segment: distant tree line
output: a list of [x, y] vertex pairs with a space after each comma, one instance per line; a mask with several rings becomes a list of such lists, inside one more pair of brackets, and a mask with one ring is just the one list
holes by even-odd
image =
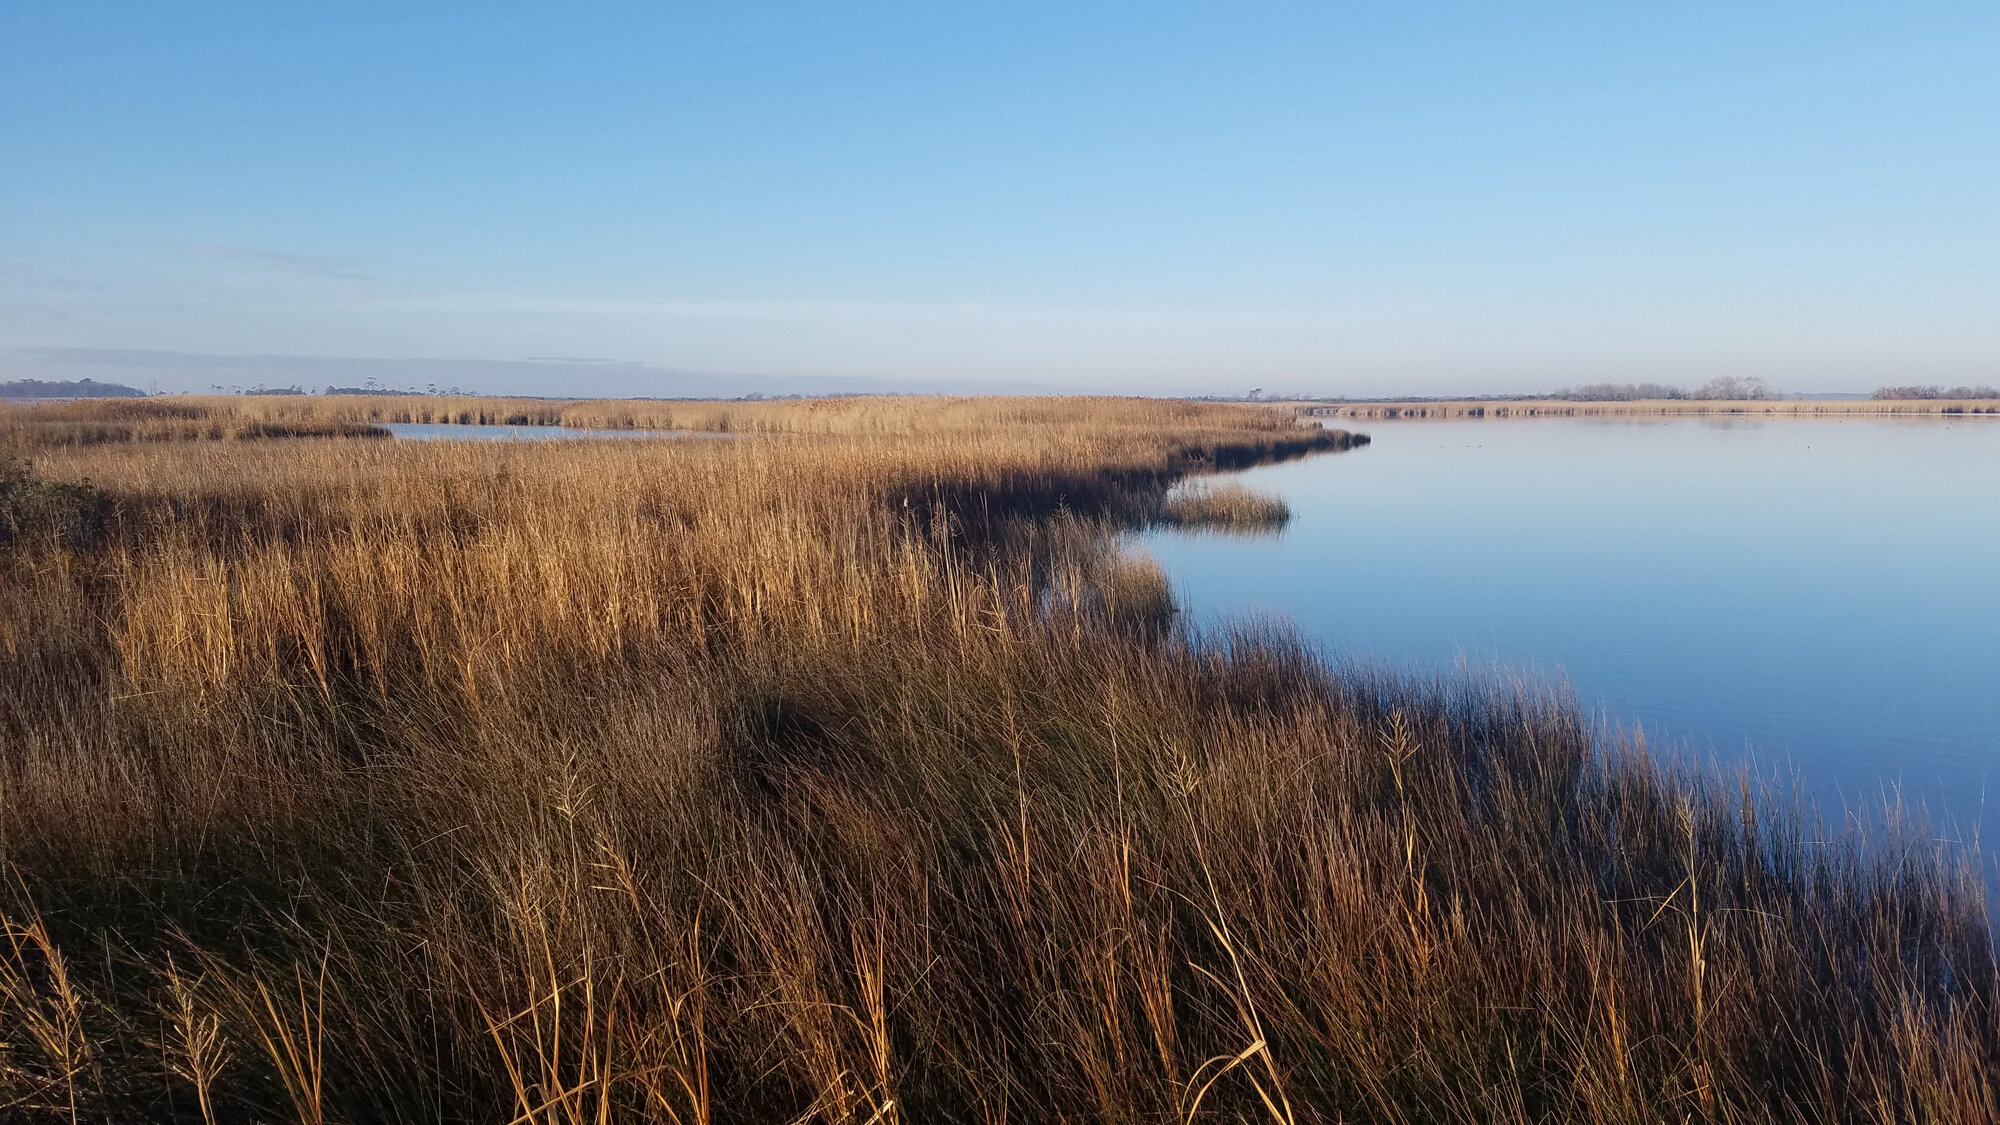
[[1554, 398], [1581, 401], [1629, 401], [1689, 398], [1688, 392], [1683, 388], [1648, 382], [1625, 384], [1600, 383], [1559, 390], [1554, 393]]
[[1992, 386], [1958, 386], [1947, 389], [1937, 385], [1917, 386], [1885, 386], [1876, 390], [1872, 397], [1878, 400], [1994, 399], [2000, 397], [2000, 390]]
[[1761, 378], [1724, 376], [1713, 379], [1692, 391], [1678, 387], [1649, 382], [1624, 384], [1602, 383], [1559, 390], [1552, 397], [1557, 399], [1577, 401], [1601, 401], [1680, 400], [1760, 401], [1780, 398]]
[[39, 398], [129, 398], [146, 397], [146, 392], [133, 387], [112, 383], [102, 383], [86, 378], [74, 381], [46, 381], [27, 379], [0, 383], [0, 398], [28, 399]]
[[[380, 397], [459, 396], [477, 396], [477, 391], [453, 386], [442, 388], [433, 383], [421, 389], [385, 387], [371, 380], [361, 386], [341, 386], [329, 385], [319, 394], [330, 395], [360, 395]], [[298, 385], [282, 386], [268, 386], [262, 383], [248, 387], [234, 385], [212, 384], [210, 389], [217, 394], [232, 394], [248, 396], [303, 396], [316, 393]]]
[[[326, 395], [360, 395], [393, 397], [416, 396], [477, 396], [479, 391], [454, 385], [443, 387], [433, 383], [421, 388], [389, 388], [370, 378], [363, 386], [327, 386], [322, 393]], [[286, 393], [281, 391], [269, 393]]]

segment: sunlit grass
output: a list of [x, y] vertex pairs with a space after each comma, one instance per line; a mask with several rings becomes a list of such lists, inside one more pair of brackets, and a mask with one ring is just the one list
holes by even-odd
[[1212, 485], [1204, 482], [1178, 489], [1171, 493], [1161, 507], [1161, 522], [1184, 528], [1245, 532], [1267, 532], [1281, 530], [1291, 519], [1291, 510], [1283, 498], [1253, 491], [1238, 485]]

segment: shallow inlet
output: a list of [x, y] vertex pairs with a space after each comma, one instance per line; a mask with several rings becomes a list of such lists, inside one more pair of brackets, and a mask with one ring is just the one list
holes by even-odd
[[1462, 670], [1561, 678], [1611, 726], [1643, 728], [1650, 743], [1719, 763], [1748, 761], [1766, 776], [1796, 769], [1827, 814], [1899, 791], [1967, 830], [1981, 819], [1985, 785], [2000, 778], [2000, 418], [1918, 419], [1597, 419], [1375, 422], [1372, 446], [1347, 454], [1249, 470], [1234, 481], [1284, 498], [1293, 516], [1281, 535], [1244, 539], [1155, 529], [1134, 539], [1165, 566], [1194, 620], [1209, 625], [1261, 614], [1288, 620], [1339, 658], [1449, 676]]

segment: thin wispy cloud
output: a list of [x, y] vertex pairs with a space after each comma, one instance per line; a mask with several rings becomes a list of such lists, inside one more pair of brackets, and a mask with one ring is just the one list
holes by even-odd
[[372, 305], [444, 312], [605, 317], [651, 317], [725, 321], [909, 322], [1024, 327], [1058, 323], [1143, 326], [1163, 323], [1253, 327], [1367, 324], [1408, 319], [1446, 311], [1438, 302], [1359, 302], [1325, 306], [1208, 306], [1132, 303], [1092, 305], [954, 301], [550, 297], [522, 294], [438, 294], [370, 300]]
[[199, 243], [187, 248], [202, 257], [253, 265], [294, 275], [341, 281], [362, 281], [375, 280], [374, 275], [362, 268], [367, 264], [357, 259], [223, 243]]

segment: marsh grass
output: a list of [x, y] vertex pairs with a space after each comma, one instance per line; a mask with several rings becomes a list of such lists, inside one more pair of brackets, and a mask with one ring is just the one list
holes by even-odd
[[730, 443], [189, 442], [43, 446], [34, 480], [95, 483], [111, 504], [103, 534], [82, 547], [43, 537], [0, 547], [0, 1107], [19, 1120], [686, 1122], [1993, 1120], [1996, 974], [1977, 873], [1912, 823], [1865, 835], [1826, 829], [1796, 807], [1654, 765], [1641, 745], [1603, 746], [1571, 702], [1539, 689], [1337, 673], [1281, 633], [1197, 637], [1174, 625], [1163, 577], [1111, 545], [1193, 471], [1297, 452], [1301, 437], [1282, 413], [1195, 404], [900, 401], [760, 412], [774, 436]]
[[1159, 522], [1189, 530], [1209, 530], [1240, 533], [1269, 533], [1281, 530], [1290, 522], [1291, 510], [1282, 498], [1253, 491], [1239, 485], [1202, 482], [1179, 488], [1170, 493], [1160, 509]]
[[295, 438], [351, 437], [384, 438], [390, 432], [370, 423], [341, 419], [308, 417], [298, 412], [279, 417], [244, 400], [217, 396], [199, 399], [105, 399], [23, 404], [0, 404], [0, 450], [23, 454], [48, 449], [109, 444], [203, 441], [247, 441]]

